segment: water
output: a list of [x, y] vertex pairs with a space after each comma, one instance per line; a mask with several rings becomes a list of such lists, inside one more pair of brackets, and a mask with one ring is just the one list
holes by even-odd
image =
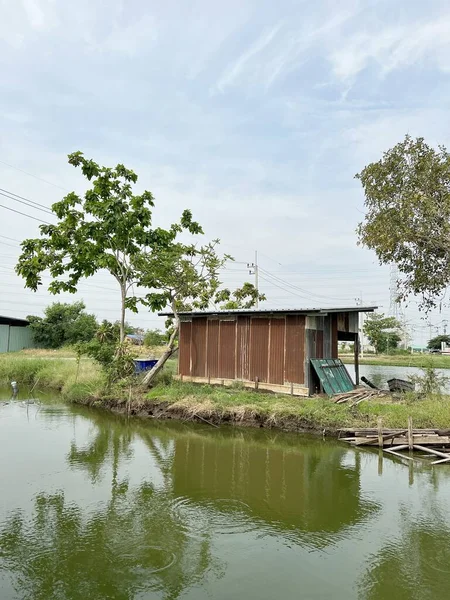
[[377, 450], [352, 449], [339, 442], [258, 430], [218, 429], [203, 425], [130, 420], [101, 412], [68, 406], [45, 397], [40, 405], [17, 401], [0, 405], [0, 600], [128, 600], [157, 599], [222, 600], [239, 597], [248, 600], [298, 599], [369, 600], [432, 600], [448, 597], [450, 582], [450, 468], [443, 465], [433, 468], [419, 462], [407, 467], [396, 459], [380, 456]]
[[[378, 365], [359, 365], [360, 377], [364, 376], [374, 383], [378, 387], [381, 389], [388, 389], [387, 381], [392, 378], [398, 378], [408, 380], [410, 376], [415, 375], [423, 376], [423, 371], [417, 367], [394, 366]], [[450, 369], [436, 369], [436, 372], [447, 379], [447, 381], [443, 387], [443, 392], [450, 394]], [[355, 374], [354, 365], [352, 364], [347, 364], [345, 365], [353, 380], [354, 381]]]

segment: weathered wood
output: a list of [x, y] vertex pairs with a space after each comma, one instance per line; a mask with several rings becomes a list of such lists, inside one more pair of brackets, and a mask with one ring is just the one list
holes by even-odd
[[415, 448], [444, 458], [450, 458], [450, 453], [445, 453], [431, 448], [427, 448], [427, 447], [421, 445], [415, 444]]
[[[414, 436], [414, 448], [419, 444], [430, 446], [450, 446], [450, 437], [440, 437], [436, 435], [420, 436], [416, 434]], [[378, 434], [376, 431], [375, 435], [370, 436], [360, 436], [348, 439], [346, 438], [340, 438], [345, 439], [351, 444], [356, 446], [360, 446], [364, 445], [371, 446], [378, 444]], [[407, 439], [406, 430], [403, 432], [398, 432], [395, 434], [388, 434], [384, 436], [386, 441], [392, 440], [391, 444], [403, 444]]]
[[[405, 454], [400, 454], [399, 452], [389, 449], [385, 449], [384, 451], [390, 454], [400, 457], [400, 458], [412, 461], [414, 459], [410, 456], [404, 455]], [[407, 446], [402, 446], [399, 448], [403, 449], [409, 447]]]
[[431, 463], [433, 465], [445, 463], [450, 462], [450, 455], [449, 458], [436, 460]]
[[412, 418], [410, 415], [408, 418], [408, 431], [407, 435], [409, 450], [413, 450], [414, 441], [413, 430]]
[[358, 333], [355, 334], [354, 349], [354, 358], [355, 380], [355, 384], [358, 386], [360, 381], [359, 376], [359, 337]]
[[381, 448], [384, 446], [384, 440], [382, 426], [382, 417], [378, 417], [378, 443]]

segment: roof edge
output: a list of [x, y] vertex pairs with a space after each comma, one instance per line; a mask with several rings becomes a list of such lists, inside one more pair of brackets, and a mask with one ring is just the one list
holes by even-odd
[[[342, 307], [320, 308], [279, 309], [241, 309], [219, 310], [191, 311], [183, 311], [178, 314], [181, 316], [198, 316], [233, 315], [253, 315], [276, 314], [310, 314], [323, 315], [331, 313], [350, 312], [374, 312], [379, 306], [357, 306], [355, 307]], [[159, 312], [158, 316], [170, 317], [174, 315], [172, 311], [167, 312]]]

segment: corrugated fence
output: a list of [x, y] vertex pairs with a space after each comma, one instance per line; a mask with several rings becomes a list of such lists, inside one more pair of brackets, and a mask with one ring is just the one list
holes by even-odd
[[0, 353], [13, 352], [27, 348], [31, 348], [35, 347], [31, 330], [29, 327], [22, 327], [6, 325], [0, 325]]

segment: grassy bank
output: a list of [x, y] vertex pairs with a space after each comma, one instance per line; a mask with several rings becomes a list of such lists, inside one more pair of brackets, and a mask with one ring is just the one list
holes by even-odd
[[[376, 427], [378, 417], [383, 417], [383, 427], [406, 427], [408, 416], [412, 416], [414, 427], [421, 428], [431, 427], [442, 428], [450, 427], [450, 397], [435, 397], [422, 400], [412, 400], [393, 401], [388, 398], [363, 402], [354, 407], [344, 404], [337, 404], [325, 397], [302, 398], [231, 388], [176, 382], [166, 385], [159, 385], [146, 394], [133, 397], [129, 408], [130, 413], [144, 417], [190, 420], [204, 420], [216, 425], [227, 424], [262, 427], [270, 427], [294, 431], [312, 430], [318, 432], [325, 430], [333, 434], [338, 428], [369, 427]], [[97, 400], [93, 404], [124, 412], [128, 410], [126, 389], [121, 394], [116, 391], [111, 395]]]
[[[446, 369], [450, 369], [450, 356], [445, 356], [437, 354], [408, 354], [404, 355], [367, 355], [359, 360], [360, 364], [365, 365], [395, 366], [418, 367], [431, 366], [435, 368]], [[345, 364], [354, 364], [354, 359], [353, 355], [340, 355], [340, 357]]]
[[7, 384], [14, 379], [23, 387], [37, 385], [35, 389], [60, 391], [67, 400], [83, 404], [101, 407], [151, 418], [193, 420], [205, 420], [216, 425], [224, 423], [261, 427], [272, 427], [287, 430], [309, 430], [334, 432], [337, 428], [376, 426], [378, 417], [383, 417], [383, 427], [405, 427], [408, 416], [412, 416], [415, 428], [428, 427], [445, 428], [450, 427], [450, 397], [433, 397], [423, 400], [404, 399], [400, 401], [393, 401], [388, 398], [363, 402], [354, 407], [344, 404], [338, 405], [325, 397], [300, 398], [246, 390], [238, 387], [232, 388], [208, 386], [172, 381], [170, 373], [174, 366], [173, 360], [160, 379], [161, 383], [148, 392], [139, 391], [137, 386], [132, 387], [131, 402], [128, 406], [130, 383], [117, 384], [107, 395], [104, 390], [104, 380], [98, 367], [89, 360], [81, 361], [78, 369], [77, 361], [73, 360], [12, 355], [0, 355], [0, 383]]
[[32, 356], [13, 353], [0, 355], [0, 384], [8, 386], [13, 379], [19, 384], [19, 388], [31, 389], [34, 385], [36, 390], [54, 390], [62, 393], [65, 398], [72, 401], [82, 400], [98, 395], [103, 385], [103, 377], [98, 367], [90, 360], [81, 360], [79, 366], [77, 361], [63, 358]]

